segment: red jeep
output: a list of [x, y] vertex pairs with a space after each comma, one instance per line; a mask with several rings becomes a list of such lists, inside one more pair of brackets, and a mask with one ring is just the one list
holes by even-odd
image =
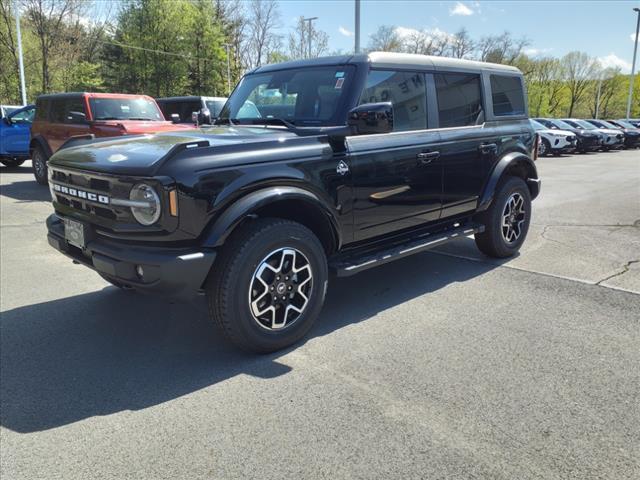
[[47, 161], [70, 137], [91, 134], [100, 137], [153, 133], [162, 131], [192, 129], [193, 126], [175, 124], [165, 119], [161, 111], [153, 98], [143, 95], [92, 93], [64, 93], [42, 95], [37, 98], [35, 118], [31, 128], [30, 150], [34, 174], [38, 183], [47, 185]]

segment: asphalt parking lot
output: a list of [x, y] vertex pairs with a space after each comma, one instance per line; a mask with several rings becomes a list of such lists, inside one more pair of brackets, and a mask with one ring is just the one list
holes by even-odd
[[259, 357], [241, 354], [226, 345], [208, 321], [203, 300], [188, 306], [120, 291], [106, 284], [98, 275], [67, 260], [47, 245], [44, 221], [51, 210], [48, 189], [35, 185], [29, 163], [21, 168], [0, 170], [0, 476], [4, 479], [102, 478], [135, 479], [327, 478], [576, 479], [638, 479], [640, 471], [640, 150], [539, 159], [538, 166], [543, 183], [528, 239], [519, 257], [501, 263], [480, 256], [471, 238], [332, 283], [321, 319], [304, 344], [277, 354]]

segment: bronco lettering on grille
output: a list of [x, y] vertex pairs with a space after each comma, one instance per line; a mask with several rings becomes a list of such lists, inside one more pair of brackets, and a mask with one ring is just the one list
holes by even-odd
[[82, 199], [104, 204], [109, 204], [110, 200], [108, 196], [85, 191], [81, 190], [71, 187], [64, 186], [56, 184], [53, 184], [53, 190], [60, 193]]

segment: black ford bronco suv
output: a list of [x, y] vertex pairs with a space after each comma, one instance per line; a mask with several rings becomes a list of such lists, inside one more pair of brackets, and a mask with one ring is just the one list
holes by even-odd
[[49, 180], [55, 213], [47, 219], [49, 244], [78, 262], [92, 268], [116, 287], [186, 298], [199, 292], [207, 295], [210, 314], [233, 344], [252, 351], [269, 352], [291, 345], [307, 332], [321, 312], [330, 273], [349, 275], [444, 243], [452, 239], [473, 234], [480, 250], [493, 258], [515, 255], [525, 239], [531, 218], [531, 200], [539, 194], [540, 183], [534, 163], [538, 139], [529, 123], [522, 74], [514, 67], [409, 54], [373, 53], [262, 66], [244, 76], [226, 103], [215, 126], [192, 130], [106, 139], [75, 137], [49, 160]]

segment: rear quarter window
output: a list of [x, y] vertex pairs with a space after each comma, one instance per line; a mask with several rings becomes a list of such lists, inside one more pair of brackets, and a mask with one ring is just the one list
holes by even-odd
[[524, 100], [524, 92], [521, 78], [517, 76], [490, 75], [490, 82], [492, 94], [493, 111], [495, 116], [524, 115], [525, 111]]
[[439, 128], [445, 128], [471, 126], [481, 124], [484, 120], [484, 113], [482, 104], [481, 85], [480, 75], [476, 74], [450, 73], [438, 73], [434, 75], [438, 105]]

